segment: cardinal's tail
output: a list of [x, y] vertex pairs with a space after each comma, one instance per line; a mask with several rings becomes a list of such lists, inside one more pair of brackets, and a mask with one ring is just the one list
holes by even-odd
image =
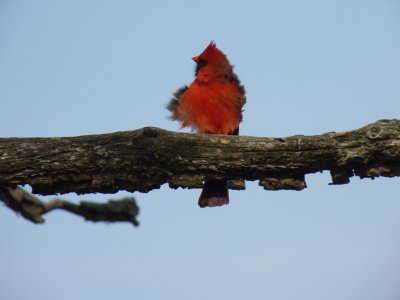
[[210, 181], [205, 181], [202, 192], [199, 199], [198, 203], [200, 207], [210, 207], [221, 206], [229, 203], [229, 198], [228, 194], [227, 181], [223, 180], [208, 180]]

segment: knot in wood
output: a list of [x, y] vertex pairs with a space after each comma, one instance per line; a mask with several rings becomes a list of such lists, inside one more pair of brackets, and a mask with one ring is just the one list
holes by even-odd
[[399, 150], [400, 152], [400, 147], [396, 145], [390, 145], [390, 147], [389, 145], [385, 151], [384, 149], [384, 153], [389, 156], [394, 156], [398, 155]]
[[143, 128], [143, 134], [145, 137], [154, 138], [159, 136], [160, 134], [160, 133], [159, 129], [152, 127], [147, 127]]
[[367, 134], [368, 138], [373, 139], [375, 139], [379, 137], [382, 133], [382, 131], [383, 131], [381, 126], [372, 126], [367, 132]]

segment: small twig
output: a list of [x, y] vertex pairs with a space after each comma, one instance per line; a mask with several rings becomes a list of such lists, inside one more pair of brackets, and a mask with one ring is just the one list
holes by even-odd
[[4, 202], [7, 206], [27, 219], [34, 223], [42, 223], [45, 221], [43, 215], [55, 209], [62, 209], [81, 216], [90, 221], [123, 222], [129, 222], [136, 226], [140, 225], [136, 218], [139, 212], [139, 208], [136, 203], [135, 199], [131, 197], [124, 198], [120, 200], [110, 200], [106, 203], [97, 203], [86, 201], [82, 201], [78, 204], [73, 203], [62, 199], [57, 198], [53, 199], [46, 203], [40, 200], [40, 199], [18, 186], [14, 188], [0, 186], [0, 200]]

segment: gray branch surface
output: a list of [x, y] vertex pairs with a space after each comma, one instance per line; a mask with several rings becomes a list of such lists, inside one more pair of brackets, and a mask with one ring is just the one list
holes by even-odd
[[14, 188], [18, 185], [29, 184], [35, 194], [47, 195], [60, 193], [75, 192], [79, 194], [98, 192], [103, 193], [114, 193], [120, 190], [147, 192], [158, 188], [165, 183], [169, 183], [170, 187], [201, 188], [203, 179], [230, 179], [230, 189], [244, 189], [244, 180], [259, 180], [261, 186], [269, 190], [291, 189], [300, 190], [306, 187], [304, 175], [330, 169], [333, 184], [341, 184], [348, 183], [351, 176], [367, 177], [372, 178], [380, 176], [392, 177], [400, 175], [400, 120], [381, 120], [357, 130], [311, 136], [298, 135], [284, 138], [267, 138], [244, 136], [203, 135], [171, 132], [157, 128], [147, 127], [138, 130], [86, 136], [53, 138], [0, 138], [0, 186]]

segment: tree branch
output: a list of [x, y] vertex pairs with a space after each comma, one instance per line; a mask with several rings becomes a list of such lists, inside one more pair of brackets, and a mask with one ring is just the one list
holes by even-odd
[[46, 203], [26, 191], [20, 187], [12, 188], [0, 186], [0, 200], [4, 202], [7, 206], [27, 219], [34, 223], [44, 223], [43, 215], [55, 209], [61, 209], [81, 216], [90, 221], [101, 221], [116, 222], [120, 221], [129, 222], [136, 226], [140, 225], [135, 217], [138, 215], [139, 209], [134, 198], [132, 197], [119, 200], [110, 200], [106, 203], [102, 204], [92, 202], [84, 201], [77, 204], [57, 198], [53, 199]]
[[332, 176], [332, 184], [341, 184], [348, 183], [350, 177], [354, 176], [374, 178], [380, 176], [394, 177], [400, 175], [400, 120], [381, 120], [357, 130], [311, 136], [298, 135], [284, 138], [264, 138], [244, 136], [202, 135], [172, 132], [152, 127], [148, 127], [132, 131], [118, 132], [109, 134], [56, 138], [0, 138], [0, 186], [14, 188], [18, 185], [28, 184], [32, 186], [33, 192], [45, 195], [70, 192], [83, 193], [113, 193], [121, 190], [147, 192], [168, 182], [171, 188], [183, 187], [200, 188], [204, 179], [230, 179], [230, 188], [244, 189], [244, 180], [260, 180], [260, 185], [269, 190], [291, 189], [300, 190], [306, 187], [304, 175], [329, 169]]

